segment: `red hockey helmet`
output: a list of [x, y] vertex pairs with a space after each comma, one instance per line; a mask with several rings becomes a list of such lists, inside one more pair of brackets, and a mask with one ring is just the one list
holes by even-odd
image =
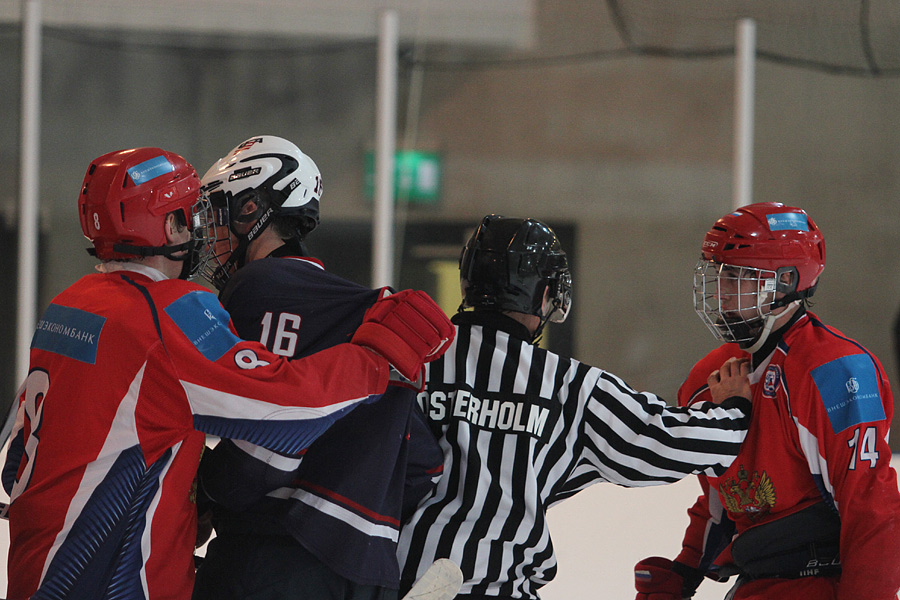
[[[94, 254], [102, 260], [115, 260], [162, 254], [179, 261], [185, 257], [172, 255], [187, 249], [191, 263], [196, 263], [196, 253], [207, 243], [208, 229], [207, 222], [208, 202], [200, 196], [200, 181], [194, 168], [182, 156], [157, 148], [146, 147], [111, 152], [92, 161], [85, 176], [79, 198], [79, 215], [83, 233], [94, 245]], [[192, 233], [192, 240], [186, 244], [177, 246], [166, 246], [164, 224], [167, 213], [181, 212], [184, 222]]]
[[794, 291], [800, 292], [814, 287], [825, 266], [825, 245], [823, 236], [817, 226], [804, 210], [779, 203], [768, 202], [747, 205], [719, 219], [706, 235], [701, 248], [703, 258], [717, 263], [759, 269], [776, 272], [794, 268], [799, 276]]
[[813, 295], [825, 263], [825, 249], [823, 236], [816, 225], [803, 210], [778, 203], [759, 203], [743, 207], [719, 219], [706, 235], [701, 248], [702, 254], [694, 273], [694, 309], [718, 340], [737, 343], [753, 353], [764, 344], [779, 314], [778, 309], [804, 300]]

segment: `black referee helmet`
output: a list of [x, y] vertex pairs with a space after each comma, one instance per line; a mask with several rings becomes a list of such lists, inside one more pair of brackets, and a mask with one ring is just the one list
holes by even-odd
[[541, 328], [546, 321], [561, 322], [567, 317], [571, 304], [571, 277], [566, 256], [556, 235], [550, 227], [537, 220], [506, 217], [492, 214], [485, 217], [463, 248], [460, 259], [460, 268], [463, 302], [460, 308], [488, 309], [520, 312], [541, 317]]

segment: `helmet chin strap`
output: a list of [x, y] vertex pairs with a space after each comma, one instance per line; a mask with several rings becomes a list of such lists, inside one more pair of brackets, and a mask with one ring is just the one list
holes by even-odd
[[[192, 239], [179, 244], [156, 247], [138, 246], [121, 243], [113, 245], [113, 251], [123, 253], [132, 254], [138, 257], [164, 256], [170, 260], [183, 263], [179, 279], [189, 279], [194, 273], [194, 267], [198, 258], [196, 250], [197, 246], [197, 240]], [[92, 255], [96, 255], [95, 251]]]
[[758, 351], [765, 343], [770, 334], [776, 321], [781, 317], [792, 314], [799, 307], [801, 300], [797, 299], [786, 304], [787, 309], [777, 314], [771, 313], [764, 318], [764, 323], [762, 329], [756, 339], [751, 346], [743, 349], [751, 355]]
[[532, 333], [532, 338], [531, 343], [536, 345], [540, 343], [541, 335], [542, 337], [543, 330], [547, 323], [549, 319], [549, 314], [546, 316], [541, 316], [540, 321], [533, 334]]
[[532, 337], [532, 344], [538, 344], [544, 329], [548, 322], [550, 322], [555, 313], [562, 310], [562, 303], [560, 299], [556, 297], [550, 299], [545, 296], [541, 309], [541, 315], [535, 315], [540, 317], [540, 321]]
[[232, 251], [228, 258], [213, 272], [211, 283], [221, 292], [233, 272], [244, 265], [247, 251], [249, 244], [245, 238], [241, 237], [238, 241], [237, 245]]
[[274, 214], [274, 210], [270, 207], [263, 212], [246, 234], [241, 234], [236, 231], [232, 221], [228, 226], [237, 239], [237, 244], [227, 259], [213, 273], [211, 282], [220, 292], [234, 272], [246, 264], [248, 251], [251, 242], [267, 229], [271, 222], [270, 217]]
[[[563, 300], [556, 296], [551, 299], [545, 299], [542, 306], [539, 324], [533, 336], [532, 343], [535, 344], [539, 343], [543, 330], [548, 322], [563, 323], [566, 319], [569, 311], [565, 311], [563, 307]], [[554, 319], [557, 313], [563, 315], [558, 319]]]

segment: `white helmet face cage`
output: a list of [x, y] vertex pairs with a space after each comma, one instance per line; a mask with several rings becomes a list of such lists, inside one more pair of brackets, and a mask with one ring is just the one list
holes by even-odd
[[775, 271], [719, 263], [701, 258], [694, 271], [693, 288], [695, 310], [716, 338], [720, 341], [739, 344], [743, 347], [751, 345], [762, 332], [767, 318], [774, 307], [777, 277]]

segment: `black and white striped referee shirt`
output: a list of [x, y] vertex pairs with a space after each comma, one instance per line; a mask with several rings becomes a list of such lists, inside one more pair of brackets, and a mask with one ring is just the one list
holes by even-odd
[[671, 407], [655, 395], [635, 391], [615, 375], [531, 345], [526, 328], [509, 317], [490, 312], [456, 314], [457, 335], [453, 345], [442, 358], [430, 364], [425, 391], [418, 398], [444, 453], [444, 473], [433, 495], [425, 500], [402, 529], [398, 552], [406, 589], [438, 558], [450, 558], [461, 567], [465, 580], [459, 594], [474, 597], [537, 599], [537, 589], [554, 578], [557, 568], [544, 513], [550, 506], [599, 481], [633, 487], [672, 483], [692, 473], [721, 474], [733, 461], [749, 427], [750, 402], [733, 399], [719, 405], [705, 403], [690, 409]]

